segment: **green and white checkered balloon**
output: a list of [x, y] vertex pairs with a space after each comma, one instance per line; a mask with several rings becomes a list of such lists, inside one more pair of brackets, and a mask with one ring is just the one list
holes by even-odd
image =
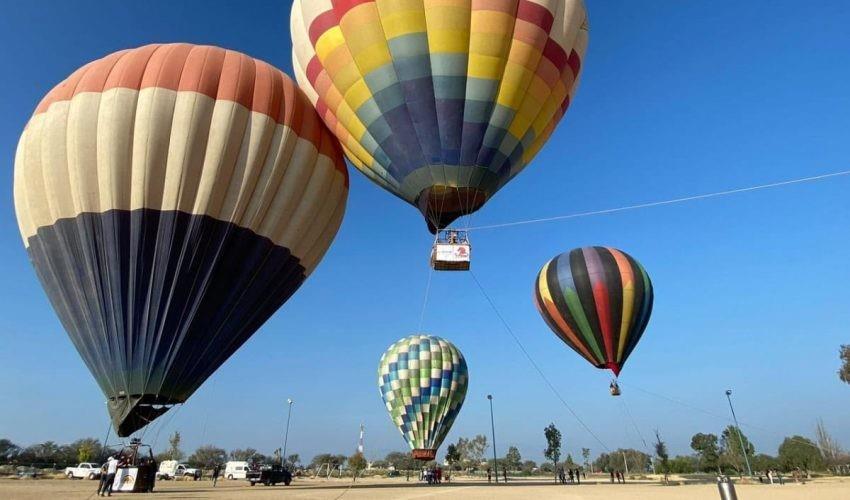
[[388, 348], [381, 359], [378, 371], [378, 383], [382, 397], [393, 421], [412, 450], [436, 450], [445, 438], [457, 416], [465, 398], [468, 386], [468, 373], [466, 361], [458, 349], [451, 343], [441, 338], [428, 335], [414, 335], [398, 341]]

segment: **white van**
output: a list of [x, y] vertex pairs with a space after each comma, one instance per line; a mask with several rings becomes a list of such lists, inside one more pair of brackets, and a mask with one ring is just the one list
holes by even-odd
[[240, 479], [246, 479], [246, 475], [248, 471], [249, 467], [248, 462], [244, 461], [230, 461], [225, 464], [225, 467], [223, 477], [229, 480]]

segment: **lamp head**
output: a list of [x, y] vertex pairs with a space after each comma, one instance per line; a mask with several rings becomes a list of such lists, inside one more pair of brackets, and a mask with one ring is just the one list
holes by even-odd
[[725, 393], [727, 396], [731, 396], [732, 392], [732, 390], [730, 389], [728, 390], [726, 390]]

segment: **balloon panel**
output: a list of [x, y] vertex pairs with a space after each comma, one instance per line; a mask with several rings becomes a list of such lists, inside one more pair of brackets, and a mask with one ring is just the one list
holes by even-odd
[[325, 254], [342, 221], [347, 195], [347, 176], [340, 150], [301, 91], [279, 70], [242, 54], [213, 47], [174, 44], [148, 46], [116, 53], [84, 66], [50, 92], [36, 110], [21, 137], [15, 161], [15, 204], [20, 229], [33, 265], [67, 332], [106, 396], [118, 435], [129, 435], [166, 410], [160, 406], [183, 402], [296, 291]]
[[381, 394], [391, 418], [412, 450], [436, 450], [447, 435], [463, 404], [468, 386], [468, 371], [464, 357], [454, 345], [442, 338], [425, 335], [414, 335], [398, 341], [385, 352], [380, 361], [378, 372], [378, 384]]
[[537, 277], [534, 297], [536, 305], [545, 321], [561, 340], [596, 367], [609, 368], [617, 375], [639, 341], [648, 323], [653, 303], [653, 289], [648, 274], [638, 262], [626, 253], [612, 248], [588, 247], [562, 254], [546, 264]]
[[295, 72], [297, 80], [332, 131], [340, 138], [350, 162], [376, 183], [420, 209], [432, 231], [449, 225], [455, 218], [475, 211], [534, 158], [564, 115], [574, 95], [588, 41], [587, 15], [582, 0], [500, 0], [473, 2], [466, 0], [367, 0], [352, 2], [325, 0], [296, 0], [293, 5], [291, 28]]

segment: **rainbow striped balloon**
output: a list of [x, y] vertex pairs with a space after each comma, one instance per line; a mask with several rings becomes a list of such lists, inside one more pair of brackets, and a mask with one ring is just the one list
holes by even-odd
[[374, 182], [420, 209], [432, 231], [447, 226], [456, 218], [476, 211], [535, 157], [562, 118], [575, 92], [588, 40], [587, 14], [582, 0], [294, 0], [291, 22], [295, 72], [299, 83], [325, 121], [341, 141], [349, 160]]
[[610, 368], [617, 376], [647, 327], [653, 305], [653, 289], [649, 276], [639, 262], [620, 250], [603, 247], [585, 247], [560, 255], [544, 265], [537, 278], [534, 295], [536, 306], [549, 326], [562, 341], [598, 368]]
[[448, 433], [460, 410], [466, 395], [468, 384], [468, 372], [465, 358], [454, 345], [442, 338], [426, 335], [414, 335], [398, 341], [388, 348], [380, 360], [378, 371], [378, 384], [381, 394], [391, 418], [412, 450], [414, 459], [433, 460], [439, 447]]

